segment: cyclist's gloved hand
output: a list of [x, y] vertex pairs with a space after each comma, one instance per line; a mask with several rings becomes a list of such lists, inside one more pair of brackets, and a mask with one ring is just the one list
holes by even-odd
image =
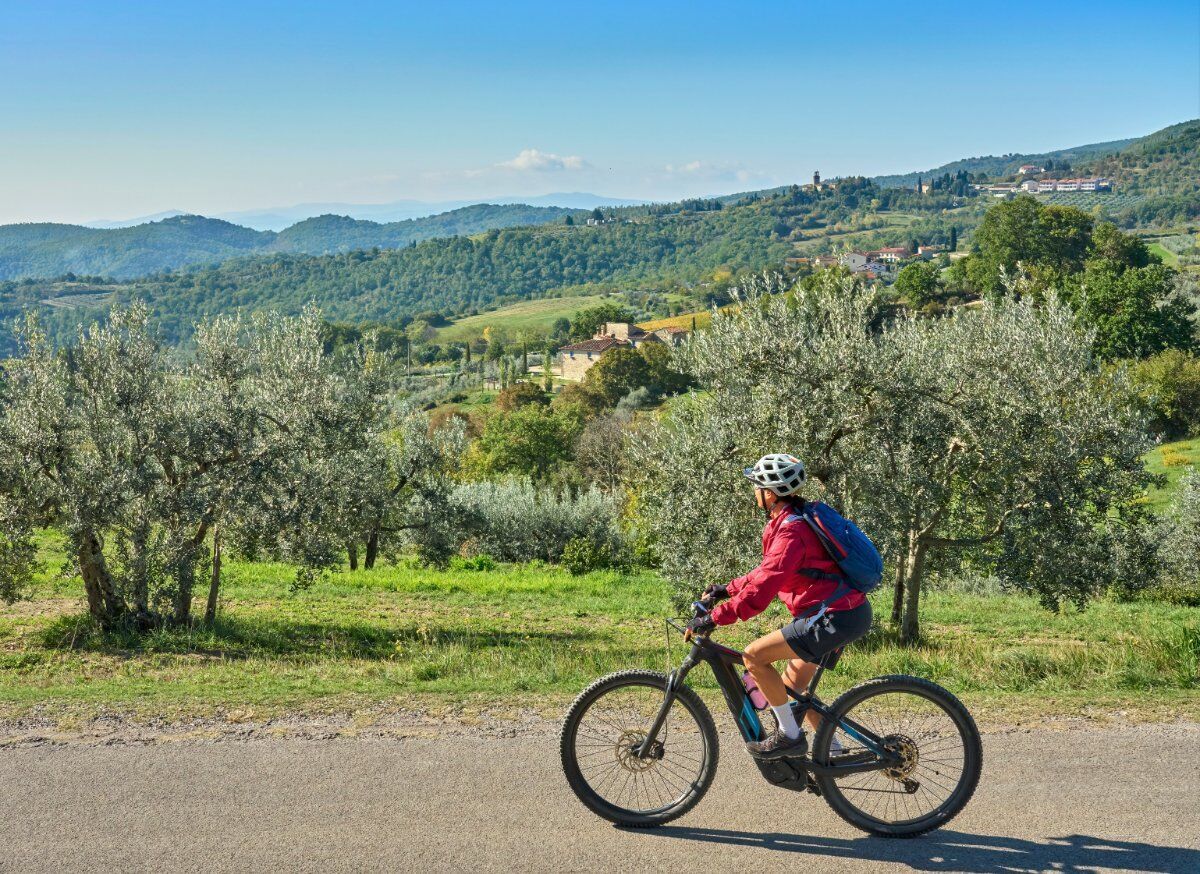
[[690, 641], [693, 637], [707, 634], [714, 630], [716, 625], [710, 614], [705, 614], [694, 617], [687, 625], [684, 636], [686, 640]]
[[704, 589], [701, 600], [707, 604], [714, 604], [729, 598], [728, 586], [724, 584], [712, 584]]

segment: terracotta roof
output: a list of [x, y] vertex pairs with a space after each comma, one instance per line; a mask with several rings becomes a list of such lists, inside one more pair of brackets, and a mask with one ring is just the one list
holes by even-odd
[[594, 338], [585, 340], [572, 344], [564, 346], [560, 348], [560, 352], [578, 352], [593, 353], [604, 352], [613, 347], [627, 345], [624, 341], [618, 340], [610, 336]]
[[673, 334], [685, 334], [690, 333], [688, 329], [678, 326], [666, 326], [657, 330], [664, 330]]

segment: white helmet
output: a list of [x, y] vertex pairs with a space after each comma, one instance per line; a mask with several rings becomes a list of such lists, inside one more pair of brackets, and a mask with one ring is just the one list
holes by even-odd
[[753, 467], [744, 469], [744, 475], [758, 487], [769, 490], [781, 497], [785, 497], [796, 494], [804, 484], [806, 475], [803, 462], [794, 456], [780, 453], [763, 456]]

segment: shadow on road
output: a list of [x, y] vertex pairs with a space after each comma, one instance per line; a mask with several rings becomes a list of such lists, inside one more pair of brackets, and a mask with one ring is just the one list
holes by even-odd
[[1045, 843], [1016, 838], [940, 830], [910, 841], [872, 837], [845, 839], [801, 835], [668, 826], [643, 832], [648, 836], [666, 837], [737, 846], [754, 847], [781, 852], [903, 864], [917, 871], [943, 871], [1011, 874], [1020, 871], [1090, 872], [1100, 869], [1117, 869], [1164, 874], [1191, 874], [1200, 870], [1200, 849], [1172, 847], [1078, 835], [1047, 839]]

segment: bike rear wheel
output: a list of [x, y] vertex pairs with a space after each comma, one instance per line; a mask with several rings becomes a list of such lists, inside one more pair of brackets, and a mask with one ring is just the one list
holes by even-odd
[[842, 776], [817, 776], [822, 795], [836, 813], [852, 825], [873, 834], [890, 837], [914, 837], [944, 825], [965, 807], [978, 785], [982, 762], [981, 739], [971, 715], [956, 697], [938, 685], [921, 678], [898, 675], [872, 679], [843, 693], [830, 707], [834, 719], [825, 718], [813, 741], [813, 760], [825, 764], [830, 763], [829, 749], [835, 736], [845, 750], [832, 763], [873, 755], [836, 724], [846, 718], [871, 731], [904, 761], [896, 768]]
[[690, 687], [681, 684], [650, 756], [642, 758], [636, 754], [666, 695], [667, 676], [649, 671], [625, 671], [599, 679], [580, 694], [568, 712], [561, 731], [560, 750], [564, 773], [574, 793], [591, 811], [621, 826], [650, 827], [661, 825], [683, 815], [699, 802], [712, 783], [718, 760], [718, 737], [715, 722], [707, 707]]

